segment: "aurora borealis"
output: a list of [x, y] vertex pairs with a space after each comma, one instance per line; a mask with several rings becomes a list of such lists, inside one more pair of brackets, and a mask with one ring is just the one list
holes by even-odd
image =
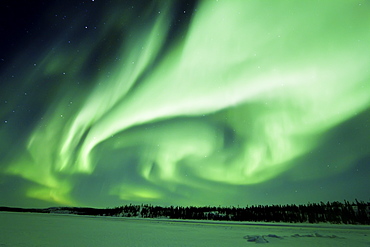
[[86, 205], [103, 207], [132, 203], [147, 203], [165, 205], [225, 205], [305, 203], [309, 201], [348, 200], [369, 200], [370, 176], [370, 1], [291, 1], [223, 0], [185, 1], [80, 1], [49, 1], [22, 7], [14, 3], [1, 3], [4, 14], [2, 37], [10, 37], [2, 43], [0, 79], [0, 204], [12, 206]]

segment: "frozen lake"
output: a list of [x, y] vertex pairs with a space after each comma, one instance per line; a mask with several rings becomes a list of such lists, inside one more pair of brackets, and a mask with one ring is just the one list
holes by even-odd
[[300, 224], [267, 224], [231, 222], [197, 221], [142, 219], [110, 217], [101, 217], [66, 215], [25, 213], [0, 212], [0, 246], [97, 246], [253, 246], [260, 243], [269, 246], [312, 246], [339, 247], [343, 246], [370, 247], [370, 226], [335, 225], [323, 224], [318, 225]]

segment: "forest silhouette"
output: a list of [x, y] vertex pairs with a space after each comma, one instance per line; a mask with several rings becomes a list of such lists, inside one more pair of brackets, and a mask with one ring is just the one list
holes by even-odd
[[275, 222], [298, 223], [320, 223], [343, 224], [355, 224], [370, 225], [370, 202], [358, 201], [354, 202], [344, 201], [344, 203], [336, 201], [332, 202], [309, 203], [305, 205], [268, 205], [264, 206], [260, 205], [243, 207], [220, 207], [210, 206], [198, 207], [192, 206], [188, 207], [176, 206], [164, 207], [147, 204], [135, 205], [131, 204], [112, 208], [98, 209], [100, 208], [76, 207], [52, 207], [44, 209], [28, 209], [22, 208], [0, 207], [0, 211], [26, 212], [45, 213], [73, 214], [82, 215], [105, 216], [126, 217], [155, 218], [182, 219], [195, 220], [241, 221], [260, 222]]

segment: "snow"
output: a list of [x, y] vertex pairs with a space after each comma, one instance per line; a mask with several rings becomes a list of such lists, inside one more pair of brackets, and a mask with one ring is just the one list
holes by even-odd
[[0, 212], [0, 246], [114, 246], [254, 246], [259, 243], [265, 246], [297, 246], [301, 247], [312, 246], [339, 247], [343, 246], [370, 247], [370, 226], [337, 225], [323, 224], [283, 224], [234, 222], [201, 221], [185, 220], [151, 219], [112, 217], [101, 217], [51, 214]]

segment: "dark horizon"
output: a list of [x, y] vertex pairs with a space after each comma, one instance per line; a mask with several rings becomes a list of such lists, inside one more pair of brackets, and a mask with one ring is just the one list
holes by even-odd
[[199, 207], [197, 208], [206, 207], [210, 207], [233, 208], [244, 208], [260, 206], [264, 207], [275, 206], [291, 206], [289, 205], [303, 206], [313, 204], [319, 204], [336, 203], [336, 202], [345, 204], [346, 203], [354, 204], [361, 203], [370, 204], [370, 200], [361, 200], [357, 199], [351, 200], [346, 200], [346, 199], [339, 201], [340, 200], [328, 201], [309, 201], [305, 203], [297, 203], [299, 204], [294, 203], [266, 204], [257, 204], [235, 205], [214, 205], [210, 204], [193, 206], [195, 205], [174, 205], [176, 204], [168, 205], [163, 205], [147, 203], [144, 202], [139, 204], [129, 203], [119, 205], [111, 206], [105, 206], [97, 207], [85, 205], [76, 206], [60, 205], [49, 206], [39, 207], [22, 207], [16, 206], [0, 205], [0, 209], [3, 208], [7, 208], [30, 209], [39, 209], [62, 208], [81, 208], [102, 209], [106, 209], [119, 208], [119, 207], [132, 205], [135, 206], [147, 205], [157, 207], [169, 208], [172, 207]]
[[16, 208], [0, 207], [0, 211], [15, 212], [41, 213], [60, 214], [68, 214], [88, 216], [120, 217], [149, 218], [160, 219], [164, 218], [174, 220], [180, 219], [183, 220], [200, 220], [223, 221], [269, 222], [274, 223], [278, 222], [293, 223], [318, 223], [370, 225], [370, 202], [359, 202], [357, 199], [356, 202], [329, 202], [311, 203], [304, 205], [280, 205], [264, 206], [258, 205], [243, 207], [214, 207], [210, 206], [200, 207], [164, 207], [152, 205], [123, 205], [119, 207], [102, 209], [97, 208], [75, 207], [54, 207], [42, 209], [30, 209]]

